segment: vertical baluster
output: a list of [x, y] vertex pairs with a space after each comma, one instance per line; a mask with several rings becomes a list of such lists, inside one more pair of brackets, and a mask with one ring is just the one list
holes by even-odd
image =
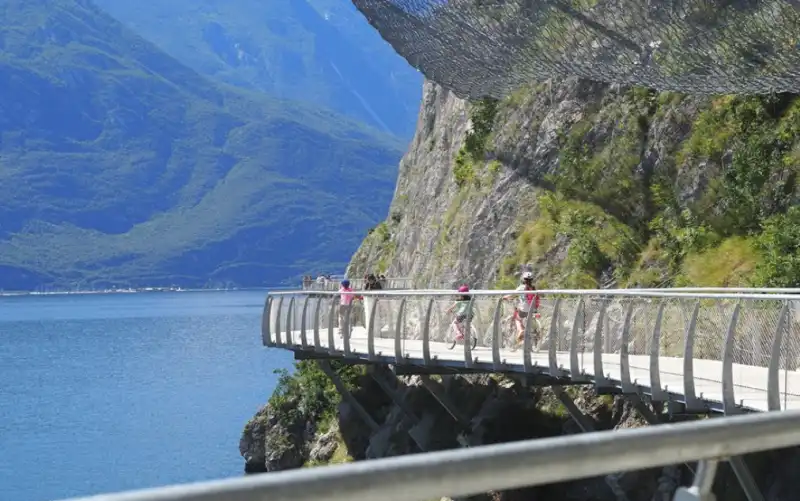
[[[374, 341], [375, 337], [375, 316], [377, 312], [377, 307], [380, 300], [378, 297], [373, 296], [371, 301], [369, 301], [370, 305], [369, 311], [367, 312], [365, 307], [365, 314], [368, 315], [366, 321], [367, 327], [368, 356], [370, 360], [376, 360]], [[365, 301], [366, 306], [367, 301]]]
[[275, 329], [274, 329], [276, 336], [276, 346], [282, 346], [283, 344], [281, 338], [281, 324], [280, 320], [284, 302], [285, 296], [281, 295], [278, 303], [278, 307], [275, 318]]
[[322, 297], [315, 296], [315, 307], [313, 332], [314, 342], [314, 347], [318, 350], [322, 348], [321, 344], [320, 333], [320, 327], [321, 321], [320, 317], [321, 313], [321, 308], [323, 304]]
[[492, 327], [492, 354], [493, 368], [496, 370], [502, 370], [502, 362], [500, 355], [501, 334], [502, 310], [504, 300], [501, 296], [498, 300], [494, 311]]
[[273, 297], [268, 294], [266, 298], [262, 316], [262, 323], [261, 327], [262, 339], [262, 345], [267, 347], [274, 346], [274, 345], [271, 339], [271, 333], [270, 328]]
[[430, 344], [430, 322], [433, 309], [435, 305], [435, 300], [433, 298], [429, 300], [425, 315], [422, 333], [423, 341], [423, 359], [426, 366], [431, 365]]
[[733, 351], [735, 347], [736, 341], [735, 335], [741, 304], [737, 302], [731, 315], [721, 356], [722, 360], [722, 388], [723, 404], [724, 414], [729, 415], [736, 414], [740, 410], [736, 407], [733, 377]]
[[472, 317], [474, 305], [476, 298], [473, 294], [468, 304], [467, 311], [467, 316], [464, 329], [465, 329], [464, 336], [464, 359], [465, 365], [468, 369], [475, 366], [471, 353], [472, 335], [471, 329], [472, 327]]
[[[770, 411], [775, 410], [781, 410], [779, 375], [784, 333], [787, 323], [789, 312], [789, 304], [787, 300], [783, 305], [781, 309], [776, 327], [771, 353], [768, 371], [768, 408]], [[783, 390], [788, 392], [788, 387]]]
[[637, 393], [635, 388], [631, 381], [629, 357], [629, 350], [631, 323], [632, 315], [635, 302], [632, 298], [628, 305], [625, 316], [621, 335], [620, 358], [621, 384], [623, 393]]
[[310, 299], [310, 295], [306, 295], [304, 299], [302, 311], [300, 332], [302, 349], [306, 349], [308, 346], [308, 342], [306, 333], [307, 327], [307, 321], [308, 307]]
[[660, 347], [661, 329], [663, 318], [663, 314], [665, 306], [665, 300], [661, 300], [659, 304], [656, 318], [651, 340], [650, 351], [650, 373], [651, 399], [655, 402], [662, 402], [668, 399], [667, 394], [661, 386], [659, 361], [660, 355]]
[[603, 367], [603, 330], [605, 319], [606, 310], [608, 305], [606, 298], [601, 298], [601, 305], [596, 326], [593, 349], [594, 369], [594, 377], [595, 387], [598, 389], [606, 387], [607, 383]]
[[[549, 372], [551, 377], [562, 377], [558, 366], [556, 351], [557, 339], [557, 332], [559, 321], [560, 310], [562, 298], [560, 297], [556, 299], [554, 306], [548, 334], [549, 343], [548, 350], [548, 356]], [[533, 321], [533, 317], [529, 321], [529, 323]], [[532, 316], [533, 312], [529, 313]]]
[[337, 307], [339, 302], [337, 296], [333, 295], [331, 298], [330, 314], [328, 320], [328, 350], [329, 354], [334, 355], [336, 352], [336, 346], [334, 333], [335, 327], [335, 322], [337, 318], [338, 314]]
[[700, 410], [705, 408], [696, 396], [693, 372], [693, 355], [697, 321], [700, 305], [700, 301], [695, 302], [693, 311], [685, 332], [684, 339], [683, 378], [685, 403], [687, 410]]
[[570, 366], [571, 378], [574, 380], [580, 380], [584, 379], [584, 372], [580, 366], [578, 357], [579, 351], [579, 339], [582, 339], [584, 334], [583, 329], [580, 328], [582, 323], [585, 319], [584, 308], [585, 304], [582, 296], [577, 305], [571, 332], [570, 347]]
[[406, 303], [406, 299], [404, 296], [401, 301], [398, 309], [396, 321], [395, 342], [395, 364], [403, 364], [405, 360], [403, 349], [403, 340], [402, 336], [404, 331], [403, 327], [404, 313]]

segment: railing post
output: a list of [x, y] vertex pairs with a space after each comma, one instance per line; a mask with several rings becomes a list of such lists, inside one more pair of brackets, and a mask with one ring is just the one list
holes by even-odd
[[696, 329], [697, 319], [699, 312], [700, 302], [696, 300], [693, 311], [685, 332], [684, 341], [684, 354], [683, 363], [684, 375], [683, 373], [685, 403], [687, 410], [694, 411], [701, 410], [705, 408], [696, 396], [693, 372], [693, 352]]
[[274, 329], [276, 337], [276, 345], [281, 346], [283, 345], [281, 337], [281, 324], [280, 319], [283, 307], [284, 300], [285, 296], [281, 295], [278, 304], [278, 309], [276, 313], [275, 320], [275, 329]]
[[352, 331], [352, 318], [353, 302], [352, 300], [344, 316], [344, 325], [340, 325], [340, 329], [342, 333], [343, 345], [345, 356], [349, 356], [351, 354], [350, 343], [350, 338]]
[[274, 345], [271, 339], [270, 325], [271, 319], [271, 313], [273, 297], [267, 294], [264, 307], [262, 314], [261, 330], [262, 336], [262, 345], [266, 347], [270, 347]]
[[328, 350], [329, 354], [334, 355], [336, 352], [336, 346], [334, 332], [334, 325], [338, 315], [338, 312], [336, 308], [338, 301], [336, 296], [331, 296], [331, 300], [330, 313], [328, 321]]
[[375, 329], [375, 315], [377, 311], [377, 306], [380, 298], [376, 296], [372, 299], [369, 312], [365, 311], [365, 315], [368, 315], [366, 319], [367, 327], [368, 356], [370, 360], [376, 360], [374, 341], [375, 337], [374, 333]]
[[741, 306], [741, 303], [737, 302], [731, 315], [727, 331], [725, 343], [722, 352], [722, 386], [723, 406], [724, 414], [729, 415], [735, 414], [740, 411], [736, 406], [733, 379], [733, 352], [736, 345], [735, 333]]
[[622, 330], [620, 352], [620, 360], [621, 384], [623, 393], [630, 394], [637, 393], [636, 389], [631, 381], [629, 357], [629, 349], [631, 322], [635, 300], [631, 299], [628, 305], [626, 312]]
[[523, 343], [523, 364], [525, 373], [532, 372], [533, 364], [532, 365], [531, 351], [532, 345], [531, 332], [532, 326], [535, 322], [532, 317], [533, 313], [531, 310], [529, 313], [529, 320], [525, 324]]
[[[768, 391], [768, 408], [770, 411], [777, 410], [781, 410], [779, 376], [784, 332], [788, 317], [789, 311], [789, 302], [785, 301], [782, 306], [776, 328], [771, 351], [771, 355], [768, 370], [768, 381], [767, 385]], [[788, 392], [788, 387], [783, 390]]]
[[430, 320], [435, 303], [435, 299], [430, 299], [426, 310], [422, 332], [423, 350], [423, 359], [426, 366], [431, 364], [430, 347]]
[[660, 369], [659, 365], [661, 329], [665, 305], [664, 300], [660, 300], [655, 323], [651, 340], [650, 351], [650, 368], [651, 400], [655, 402], [665, 402], [669, 397], [662, 387], [660, 381]]
[[472, 295], [468, 304], [467, 311], [467, 316], [465, 325], [464, 342], [464, 355], [465, 367], [470, 368], [475, 365], [471, 355], [472, 331], [472, 319], [474, 308], [475, 296]]
[[584, 333], [580, 326], [580, 325], [585, 318], [584, 311], [584, 302], [582, 297], [578, 302], [573, 321], [570, 343], [570, 366], [571, 378], [574, 380], [583, 380], [585, 372], [580, 366], [579, 362], [578, 353], [579, 346], [578, 345], [578, 332], [582, 340]]
[[712, 491], [717, 468], [718, 464], [718, 460], [703, 460], [699, 462], [692, 487], [679, 487], [674, 496], [673, 501], [716, 501], [716, 498]]
[[607, 307], [607, 302], [606, 298], [601, 298], [601, 308], [598, 314], [598, 318], [595, 331], [593, 350], [594, 368], [594, 382], [597, 389], [603, 388], [607, 386], [607, 383], [603, 367], [603, 328], [605, 321], [605, 315]]
[[[554, 305], [553, 312], [548, 335], [549, 342], [548, 351], [548, 358], [550, 377], [561, 377], [562, 375], [559, 369], [557, 359], [556, 352], [558, 329], [560, 309], [562, 298], [558, 297]], [[533, 320], [531, 317], [529, 323]], [[530, 315], [532, 316], [532, 311]]]
[[302, 349], [306, 349], [308, 346], [308, 342], [306, 333], [307, 327], [307, 319], [308, 307], [310, 299], [310, 295], [306, 295], [304, 300], [302, 312], [301, 323], [301, 327], [300, 332]]
[[321, 349], [320, 328], [320, 317], [321, 309], [323, 302], [322, 297], [315, 297], [316, 304], [315, 305], [315, 314], [313, 332], [314, 342], [314, 346], [316, 350]]
[[496, 370], [501, 370], [503, 364], [500, 355], [501, 330], [502, 314], [502, 309], [504, 300], [501, 296], [497, 302], [493, 316], [492, 333], [492, 354], [493, 368]]
[[405, 357], [403, 351], [403, 340], [402, 336], [404, 331], [403, 326], [403, 317], [407, 298], [403, 297], [398, 308], [396, 321], [395, 338], [395, 363], [398, 365], [405, 363]]
[[295, 298], [296, 297], [292, 296], [289, 302], [288, 308], [286, 316], [286, 336], [285, 338], [287, 347], [293, 345], [293, 336], [292, 329], [294, 328], [295, 306]]

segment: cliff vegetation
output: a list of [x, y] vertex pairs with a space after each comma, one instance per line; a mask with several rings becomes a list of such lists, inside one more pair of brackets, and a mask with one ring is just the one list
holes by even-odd
[[465, 280], [475, 286], [511, 287], [522, 264], [532, 264], [540, 287], [768, 286], [783, 287], [800, 285], [800, 214], [797, 177], [800, 166], [800, 98], [787, 94], [747, 97], [725, 96], [698, 98], [674, 93], [572, 80], [560, 83], [548, 82], [523, 88], [501, 101], [464, 102], [427, 82], [416, 137], [401, 164], [400, 178], [388, 220], [369, 234], [350, 264], [355, 274], [376, 265], [389, 275], [410, 276], [433, 285]]

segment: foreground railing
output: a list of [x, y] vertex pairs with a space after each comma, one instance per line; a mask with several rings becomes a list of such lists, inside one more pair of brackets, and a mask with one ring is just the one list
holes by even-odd
[[[664, 291], [580, 290], [572, 291], [541, 291], [540, 322], [527, 322], [521, 349], [514, 352], [516, 331], [509, 318], [514, 304], [503, 300], [504, 295], [520, 296], [517, 291], [476, 291], [470, 294], [471, 319], [465, 329], [468, 341], [449, 353], [440, 351], [441, 346], [453, 342], [452, 315], [446, 311], [455, 298], [453, 291], [383, 291], [362, 293], [365, 299], [340, 319], [338, 293], [269, 293], [261, 326], [264, 345], [315, 351], [346, 357], [355, 357], [398, 364], [417, 363], [500, 371], [508, 370], [511, 357], [519, 359], [518, 371], [549, 374], [555, 377], [586, 378], [599, 387], [619, 385], [623, 392], [644, 391], [660, 402], [678, 393], [690, 409], [704, 409], [703, 399], [718, 401], [729, 414], [740, 407], [762, 410], [778, 410], [800, 405], [800, 373], [796, 371], [800, 357], [800, 297], [786, 294], [698, 294]], [[340, 327], [352, 334], [341, 339], [335, 336]], [[350, 338], [360, 334], [366, 342], [358, 344]], [[608, 378], [610, 370], [618, 376]]]
[[711, 491], [718, 463], [734, 456], [800, 445], [800, 410], [780, 413], [767, 413], [612, 431], [605, 431], [373, 460], [341, 465], [279, 472], [234, 479], [168, 487], [86, 498], [81, 501], [374, 501], [426, 501], [446, 496], [455, 497], [552, 483], [681, 463], [700, 461], [692, 487], [678, 489], [674, 500], [714, 501]]

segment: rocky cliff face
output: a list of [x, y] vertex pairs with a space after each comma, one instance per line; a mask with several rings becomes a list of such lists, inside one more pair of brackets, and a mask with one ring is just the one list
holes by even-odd
[[779, 272], [778, 254], [798, 251], [797, 245], [774, 240], [774, 228], [792, 228], [799, 222], [797, 176], [800, 164], [800, 100], [792, 96], [698, 98], [571, 79], [523, 88], [504, 100], [466, 103], [431, 82], [425, 84], [416, 135], [401, 164], [397, 188], [387, 221], [372, 230], [352, 260], [350, 270], [354, 277], [374, 268], [393, 276], [413, 276], [422, 284], [438, 285], [465, 281], [474, 286], [511, 285], [518, 266], [531, 263], [541, 285], [580, 287], [683, 284], [712, 285], [740, 284], [797, 285], [800, 281], [800, 267], [793, 265], [789, 274]]

